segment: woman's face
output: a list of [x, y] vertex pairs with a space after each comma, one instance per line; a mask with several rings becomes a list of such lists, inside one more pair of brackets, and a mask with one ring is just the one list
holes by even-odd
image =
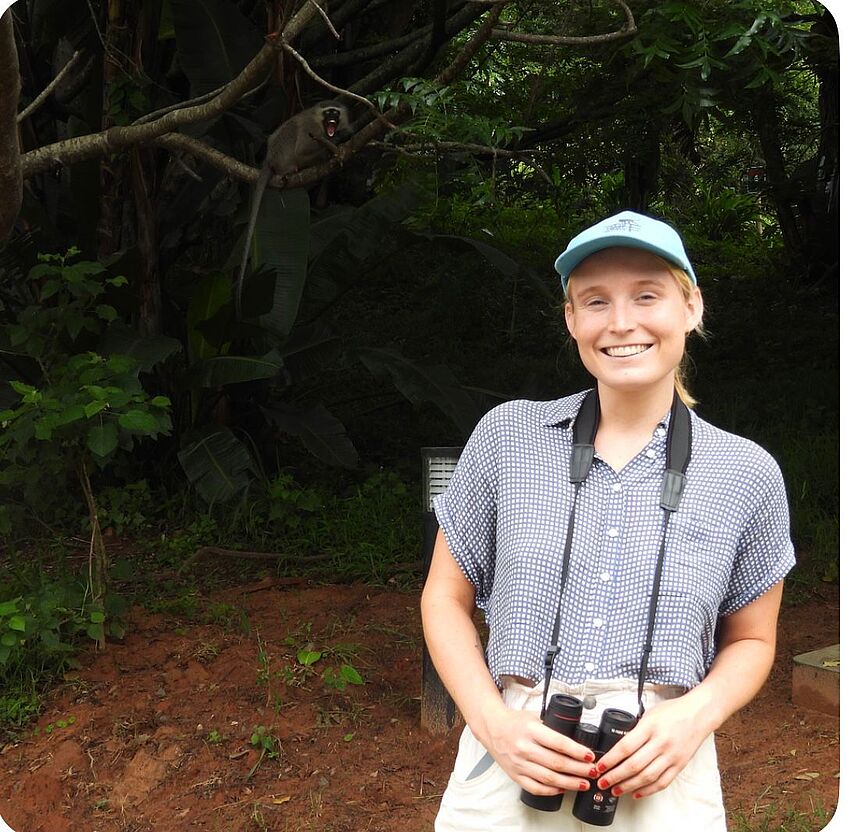
[[693, 286], [687, 298], [663, 261], [646, 251], [632, 248], [609, 248], [588, 256], [570, 275], [565, 315], [568, 328], [577, 345], [582, 362], [600, 385], [622, 392], [649, 392], [652, 387], [663, 394], [673, 390], [674, 373], [683, 355], [686, 334], [700, 324], [703, 308], [700, 290]]

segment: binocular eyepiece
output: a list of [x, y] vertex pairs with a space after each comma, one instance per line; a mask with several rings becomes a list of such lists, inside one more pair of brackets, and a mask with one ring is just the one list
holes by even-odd
[[[628, 712], [614, 708], [604, 709], [599, 727], [580, 722], [584, 705], [578, 698], [565, 694], [554, 694], [550, 699], [543, 721], [546, 726], [594, 751], [597, 761], [637, 724], [637, 718]], [[573, 808], [573, 815], [584, 823], [601, 826], [608, 826], [613, 822], [618, 800], [608, 789], [601, 789], [593, 779], [589, 789], [576, 795]], [[521, 800], [525, 805], [538, 810], [551, 812], [559, 811], [564, 795], [540, 796], [521, 790]]]

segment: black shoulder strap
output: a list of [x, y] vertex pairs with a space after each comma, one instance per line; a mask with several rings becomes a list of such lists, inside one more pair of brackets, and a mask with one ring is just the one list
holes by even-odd
[[663, 480], [661, 500], [661, 508], [674, 512], [678, 509], [685, 483], [685, 472], [690, 461], [692, 442], [691, 413], [675, 391], [669, 422], [666, 456], [666, 468]]
[[585, 481], [592, 465], [594, 454], [594, 443], [599, 426], [600, 416], [600, 410], [597, 389], [592, 387], [583, 400], [573, 424], [573, 443], [570, 464], [570, 483], [575, 484]]

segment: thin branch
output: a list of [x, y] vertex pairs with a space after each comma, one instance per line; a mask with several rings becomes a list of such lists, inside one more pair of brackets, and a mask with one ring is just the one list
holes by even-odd
[[40, 107], [62, 80], [76, 64], [82, 54], [81, 50], [76, 50], [63, 68], [59, 72], [56, 76], [38, 96], [22, 111], [17, 116], [17, 123], [21, 123]]
[[314, 0], [309, 0], [315, 7], [325, 22], [330, 31], [336, 40], [341, 40], [341, 36], [336, 30], [324, 9]]
[[621, 39], [634, 34], [637, 30], [633, 14], [624, 0], [613, 0], [623, 10], [627, 20], [623, 27], [613, 32], [587, 36], [566, 36], [534, 34], [518, 32], [502, 29], [495, 29], [492, 33], [492, 39], [536, 45], [580, 45], [605, 43]]
[[283, 40], [282, 43], [282, 48], [294, 57], [301, 65], [306, 73], [315, 81], [329, 90], [339, 95], [349, 97], [367, 106], [375, 115], [377, 119], [381, 121], [390, 129], [396, 129], [396, 126], [390, 122], [370, 100], [348, 90], [334, 85], [325, 80], [314, 71], [304, 57], [297, 52], [292, 46]]
[[[168, 113], [173, 111], [207, 103], [225, 90], [228, 85], [225, 84], [215, 90], [196, 97], [196, 98], [185, 101], [178, 102], [147, 114], [135, 120], [131, 125], [138, 125], [148, 123]], [[243, 94], [242, 98], [246, 98], [264, 88], [270, 79], [271, 75], [269, 74], [262, 82]]]
[[260, 51], [247, 65], [217, 96], [207, 103], [169, 112], [151, 123], [109, 128], [105, 131], [60, 141], [21, 155], [21, 169], [24, 180], [45, 170], [93, 158], [103, 158], [132, 146], [152, 143], [157, 139], [184, 126], [212, 118], [228, 110], [246, 94], [250, 92], [264, 76], [286, 39], [298, 35], [315, 13], [314, 6], [305, 2], [277, 36], [269, 36]]

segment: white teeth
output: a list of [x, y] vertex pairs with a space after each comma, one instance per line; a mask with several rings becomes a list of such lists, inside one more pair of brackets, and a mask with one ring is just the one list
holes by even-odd
[[639, 354], [647, 350], [651, 346], [642, 344], [640, 345], [632, 345], [609, 347], [604, 349], [605, 353], [613, 357], [625, 357]]

